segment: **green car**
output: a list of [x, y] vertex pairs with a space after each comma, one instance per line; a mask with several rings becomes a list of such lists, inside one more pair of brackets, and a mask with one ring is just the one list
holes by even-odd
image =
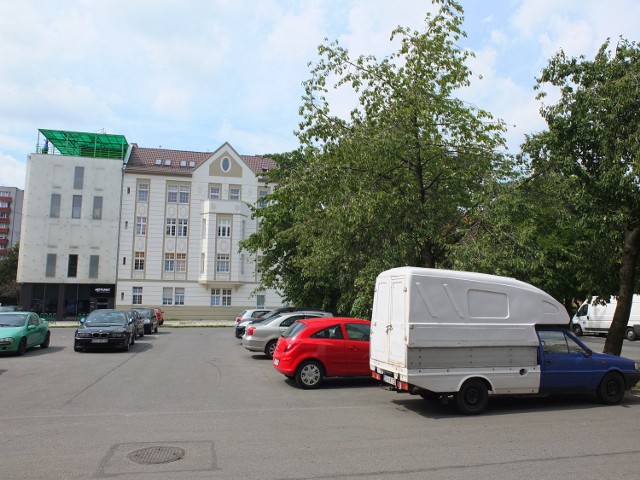
[[28, 348], [38, 345], [42, 348], [48, 348], [50, 341], [50, 334], [48, 322], [42, 319], [34, 312], [28, 312], [16, 311], [14, 312], [0, 312], [0, 352], [11, 352], [17, 355], [22, 355], [26, 352]]

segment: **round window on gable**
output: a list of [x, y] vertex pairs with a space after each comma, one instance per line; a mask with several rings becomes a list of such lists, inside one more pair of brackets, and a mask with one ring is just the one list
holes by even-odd
[[227, 157], [222, 158], [221, 167], [224, 172], [228, 172], [230, 169], [231, 164], [230, 163], [230, 159]]

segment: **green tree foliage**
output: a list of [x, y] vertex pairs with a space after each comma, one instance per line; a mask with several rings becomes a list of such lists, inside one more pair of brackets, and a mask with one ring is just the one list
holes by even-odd
[[[583, 57], [569, 58], [561, 51], [550, 60], [537, 82], [541, 99], [545, 98], [544, 85], [560, 89], [560, 97], [556, 104], [542, 106], [541, 112], [548, 125], [548, 130], [532, 136], [522, 148], [528, 157], [535, 172], [540, 175], [563, 176], [567, 181], [564, 188], [571, 188], [571, 197], [579, 214], [575, 225], [588, 239], [576, 245], [576, 252], [582, 255], [580, 261], [595, 267], [582, 272], [582, 282], [598, 294], [606, 295], [616, 293], [619, 297], [614, 319], [604, 348], [605, 352], [619, 354], [631, 307], [632, 296], [637, 285], [638, 253], [640, 249], [640, 187], [638, 175], [638, 156], [640, 151], [640, 51], [636, 43], [620, 39], [614, 50], [610, 51], [610, 41], [604, 42], [592, 62]], [[617, 276], [617, 292], [611, 285]]]
[[0, 298], [5, 302], [17, 303], [19, 296], [19, 286], [16, 281], [18, 264], [19, 248], [19, 244], [7, 250], [6, 258], [0, 261]]
[[[496, 152], [504, 146], [503, 125], [489, 114], [454, 97], [457, 90], [469, 85], [471, 74], [465, 63], [470, 54], [456, 45], [462, 36], [462, 8], [454, 1], [440, 1], [436, 14], [427, 14], [423, 33], [399, 27], [391, 35], [399, 50], [380, 61], [372, 56], [353, 57], [335, 41], [319, 46], [319, 59], [311, 71], [311, 78], [305, 82], [299, 134], [301, 149], [288, 155], [285, 164], [271, 173], [277, 183], [268, 206], [255, 211], [262, 219], [262, 230], [242, 245], [250, 251], [262, 254], [263, 285], [278, 287], [290, 302], [320, 305], [340, 313], [368, 316], [372, 305], [374, 279], [383, 269], [403, 265], [450, 267], [450, 247], [464, 238], [471, 217], [481, 202], [485, 189], [511, 172], [511, 163]], [[329, 88], [348, 91], [357, 103], [346, 120], [332, 113]]]

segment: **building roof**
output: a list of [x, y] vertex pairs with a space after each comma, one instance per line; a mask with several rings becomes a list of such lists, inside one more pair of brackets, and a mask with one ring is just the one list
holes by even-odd
[[[126, 171], [131, 172], [153, 174], [182, 175], [191, 176], [192, 172], [202, 163], [211, 157], [214, 154], [210, 152], [197, 152], [156, 148], [142, 148], [133, 143], [131, 152], [126, 167]], [[277, 165], [273, 159], [257, 156], [250, 156], [240, 155], [241, 158], [254, 173], [260, 174], [269, 169], [273, 168]]]
[[[126, 138], [122, 135], [100, 133], [78, 132], [58, 130], [39, 129], [39, 131], [52, 145], [58, 151], [62, 154], [68, 156], [75, 156], [95, 158], [110, 158], [123, 160], [125, 156], [129, 146]], [[40, 153], [53, 153], [46, 144]]]

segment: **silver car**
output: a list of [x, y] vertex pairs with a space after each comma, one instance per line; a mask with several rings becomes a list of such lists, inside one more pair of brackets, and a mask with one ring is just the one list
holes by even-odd
[[263, 352], [272, 359], [278, 339], [282, 333], [288, 329], [296, 320], [312, 318], [332, 317], [334, 315], [328, 312], [315, 311], [309, 312], [299, 311], [281, 315], [271, 320], [267, 320], [266, 322], [248, 326], [246, 331], [242, 338], [242, 344], [247, 350], [257, 352]]

